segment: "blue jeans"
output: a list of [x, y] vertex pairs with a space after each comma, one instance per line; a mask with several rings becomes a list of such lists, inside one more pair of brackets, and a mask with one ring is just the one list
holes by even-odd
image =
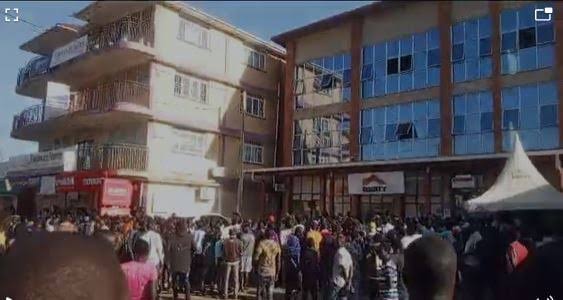
[[187, 295], [191, 295], [190, 294], [190, 293], [189, 270], [187, 273], [181, 272], [174, 272], [173, 274], [172, 281], [172, 285], [174, 297], [175, 300], [179, 291], [185, 291], [186, 296]]

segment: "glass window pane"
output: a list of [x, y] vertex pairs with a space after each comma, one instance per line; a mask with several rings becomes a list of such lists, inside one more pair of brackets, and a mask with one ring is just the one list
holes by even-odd
[[521, 126], [520, 128], [525, 129], [537, 129], [539, 125], [539, 115], [538, 106], [528, 106], [526, 107], [522, 107]]
[[440, 50], [438, 49], [432, 49], [427, 52], [427, 64], [429, 67], [434, 66], [439, 66], [440, 64]]
[[374, 71], [374, 76], [377, 78], [385, 77], [386, 75], [387, 64], [386, 60], [382, 60], [384, 61], [376, 61]]
[[554, 64], [554, 47], [551, 43], [546, 45], [540, 46], [537, 47], [538, 67], [539, 68], [552, 67]]
[[479, 113], [480, 111], [480, 104], [478, 96], [480, 94], [476, 93], [468, 93], [466, 97], [467, 101], [466, 106], [466, 113], [468, 114]]
[[485, 57], [481, 57], [480, 60], [480, 68], [479, 66], [480, 76], [482, 78], [486, 78], [491, 76], [492, 72], [492, 63], [490, 55]]
[[486, 112], [481, 114], [480, 127], [481, 125], [481, 132], [487, 131], [491, 131], [493, 128], [493, 113], [491, 112]]
[[464, 58], [464, 44], [462, 43], [458, 44], [454, 44], [452, 47], [452, 61], [456, 61], [461, 60]]
[[454, 96], [454, 115], [458, 116], [459, 115], [465, 115], [466, 111], [466, 107], [465, 94], [461, 94], [463, 95], [458, 95]]
[[428, 49], [431, 49], [438, 48], [440, 44], [439, 32], [437, 28], [434, 28], [428, 31]]
[[368, 109], [366, 110], [362, 110], [361, 113], [361, 123], [362, 127], [368, 127], [372, 126], [372, 110]]
[[530, 85], [520, 86], [520, 105], [521, 107], [530, 106], [537, 106], [538, 104], [538, 96], [537, 85], [533, 84], [535, 85]]
[[477, 19], [473, 19], [465, 22], [465, 37], [466, 41], [469, 40], [477, 40], [478, 38], [478, 23]]
[[435, 100], [431, 100], [433, 101], [428, 101], [428, 118], [439, 118], [440, 116], [440, 105], [439, 101]]
[[396, 133], [396, 124], [388, 124], [386, 125], [385, 134], [385, 141], [395, 141], [397, 140]]
[[485, 37], [487, 38], [481, 38], [479, 41], [479, 55], [482, 56], [491, 55], [491, 38], [489, 37]]
[[481, 130], [480, 126], [481, 122], [481, 114], [470, 114], [466, 116], [466, 132], [469, 133], [479, 133]]
[[407, 37], [409, 38], [405, 38], [400, 41], [400, 55], [404, 56], [405, 55], [411, 55], [413, 51], [413, 47], [412, 42], [413, 44], [412, 37], [412, 36]]
[[480, 111], [483, 112], [492, 112], [493, 110], [493, 106], [492, 101], [493, 103], [492, 96], [492, 92], [481, 92], [480, 94], [479, 92], [480, 102]]
[[480, 38], [484, 37], [488, 37], [490, 36], [491, 28], [491, 18], [492, 17], [489, 16], [485, 17], [479, 18], [478, 22], [479, 24], [479, 36]]
[[349, 54], [344, 54], [343, 57], [343, 69], [351, 69], [351, 55]]
[[552, 41], [554, 40], [554, 35], [553, 24], [551, 21], [550, 23], [542, 24], [544, 23], [539, 23], [537, 27], [537, 44], [553, 42]]
[[516, 32], [506, 32], [508, 33], [503, 33], [501, 39], [501, 51], [506, 52], [511, 51], [515, 51], [516, 49], [516, 45], [517, 37]]
[[400, 74], [400, 91], [402, 92], [411, 90], [413, 87], [413, 73], [411, 72], [406, 72], [408, 73], [404, 73]]
[[415, 53], [414, 54], [414, 70], [422, 70], [426, 69], [426, 53], [424, 52], [417, 52]]
[[542, 128], [540, 131], [540, 147], [543, 149], [548, 149], [559, 148], [559, 131], [557, 127], [545, 127], [547, 128]]
[[367, 81], [362, 81], [362, 98], [366, 99], [367, 98], [373, 97], [373, 83], [375, 83], [371, 80], [365, 80]]
[[413, 104], [411, 103], [407, 103], [405, 104], [401, 104], [399, 107], [399, 122], [408, 122], [412, 120], [413, 118]]
[[386, 107], [385, 113], [386, 121], [384, 121], [388, 124], [392, 124], [397, 122], [398, 120], [398, 106], [396, 105], [392, 105], [394, 106], [390, 106]]
[[478, 49], [479, 40], [467, 40], [465, 44], [465, 57], [468, 58], [475, 58], [479, 56]]
[[387, 75], [393, 74], [397, 74], [399, 71], [399, 59], [397, 58], [392, 58], [387, 60]]
[[398, 91], [398, 79], [399, 79], [398, 75], [394, 74], [396, 75], [391, 75], [387, 76], [387, 92], [388, 94], [397, 93]]
[[382, 61], [386, 60], [386, 43], [382, 43], [374, 46], [374, 57], [375, 61]]
[[463, 43], [464, 39], [465, 39], [464, 32], [464, 22], [460, 22], [452, 26], [452, 43]]
[[414, 89], [420, 89], [426, 87], [426, 70], [421, 70], [423, 71], [415, 71], [414, 74], [414, 80], [413, 78], [414, 84]]
[[522, 49], [533, 47], [536, 45], [536, 41], [535, 28], [533, 27], [531, 28], [523, 29], [519, 30], [519, 48]]
[[519, 127], [519, 110], [517, 109], [511, 109], [507, 110], [503, 110], [503, 129], [518, 129]]
[[363, 61], [363, 65], [370, 64], [374, 63], [373, 62], [374, 48], [373, 46], [367, 46], [363, 48], [363, 58], [362, 56]]
[[397, 57], [399, 54], [399, 41], [397, 40], [393, 41], [391, 41], [387, 42], [387, 58], [393, 57]]
[[426, 32], [422, 33], [415, 34], [414, 39], [414, 48], [415, 52], [421, 51], [425, 51], [426, 49]]
[[425, 119], [423, 120], [418, 120], [414, 122], [414, 124], [418, 139], [422, 139], [427, 138], [427, 120]]
[[428, 69], [428, 86], [436, 86], [440, 84], [440, 67], [432, 67]]
[[375, 82], [374, 92], [374, 96], [380, 96], [385, 95], [386, 91], [386, 82], [385, 78], [381, 78], [383, 79], [376, 79]]
[[453, 134], [456, 135], [460, 135], [465, 133], [465, 116], [456, 116], [454, 117], [453, 128]]
[[513, 88], [506, 88], [502, 90], [502, 109], [518, 108], [519, 106], [519, 99], [518, 94], [519, 96], [519, 91], [517, 87]]
[[539, 99], [539, 103], [540, 105], [551, 104], [557, 104], [558, 100], [557, 93], [557, 87], [555, 83], [556, 82], [550, 82], [548, 83], [541, 83], [538, 85]]
[[464, 61], [460, 61], [460, 62], [453, 63], [453, 78], [454, 82], [460, 82], [465, 81], [465, 63]]
[[412, 55], [405, 55], [400, 57], [400, 72], [404, 72], [411, 71], [412, 69]]
[[431, 138], [436, 137], [440, 137], [440, 119], [429, 119], [428, 122], [428, 137]]
[[533, 47], [531, 48], [521, 49], [518, 56], [519, 58], [519, 70], [522, 71], [528, 70], [532, 70], [537, 68], [536, 53], [536, 49], [537, 48]]
[[530, 4], [532, 5], [527, 5], [520, 8], [518, 11], [519, 28], [525, 28], [534, 27], [535, 25], [535, 4]]
[[334, 69], [338, 71], [339, 70], [343, 70], [343, 65], [344, 55], [336, 55], [334, 58]]
[[381, 108], [372, 109], [372, 113], [373, 123], [381, 125], [386, 123], [386, 109], [383, 107]]
[[470, 59], [466, 60], [466, 79], [469, 80], [474, 80], [479, 78], [479, 62], [477, 59], [473, 59], [469, 60]]
[[466, 154], [466, 137], [465, 135], [461, 135], [459, 136], [455, 136], [454, 139], [454, 153], [457, 155], [461, 155]]
[[540, 112], [540, 124], [542, 128], [546, 127], [557, 126], [557, 105], [546, 105], [541, 107]]
[[413, 103], [414, 120], [423, 120], [427, 118], [427, 102], [425, 101], [417, 101]]
[[511, 31], [516, 29], [517, 19], [517, 15], [515, 10], [503, 10], [501, 13], [501, 28], [502, 32], [504, 32]]
[[364, 80], [368, 80], [372, 78], [373, 78], [373, 65], [369, 64], [367, 64], [363, 66], [362, 69], [361, 79]]

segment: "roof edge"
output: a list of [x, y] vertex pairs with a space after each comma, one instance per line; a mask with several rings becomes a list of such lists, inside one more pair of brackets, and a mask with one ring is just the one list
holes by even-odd
[[82, 27], [82, 26], [77, 24], [63, 23], [56, 23], [56, 24], [37, 35], [28, 40], [19, 46], [19, 49], [24, 51], [28, 51], [29, 52], [31, 50], [28, 50], [35, 41], [45, 35], [50, 33], [59, 28], [73, 32], [79, 33], [79, 32]]

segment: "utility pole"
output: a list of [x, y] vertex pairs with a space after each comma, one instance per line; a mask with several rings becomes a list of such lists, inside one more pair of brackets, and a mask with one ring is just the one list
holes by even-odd
[[245, 116], [246, 112], [245, 108], [246, 90], [241, 90], [240, 109], [241, 115], [240, 146], [240, 170], [238, 186], [237, 192], [236, 207], [236, 212], [240, 214], [240, 210], [244, 192], [244, 160], [245, 138]]

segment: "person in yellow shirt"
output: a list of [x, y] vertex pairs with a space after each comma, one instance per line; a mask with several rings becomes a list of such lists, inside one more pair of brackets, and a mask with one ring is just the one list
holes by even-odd
[[318, 222], [314, 221], [311, 226], [311, 228], [308, 232], [307, 235], [307, 239], [311, 238], [314, 242], [314, 247], [318, 254], [320, 250], [320, 244], [322, 240], [323, 237], [321, 233], [318, 229]]

